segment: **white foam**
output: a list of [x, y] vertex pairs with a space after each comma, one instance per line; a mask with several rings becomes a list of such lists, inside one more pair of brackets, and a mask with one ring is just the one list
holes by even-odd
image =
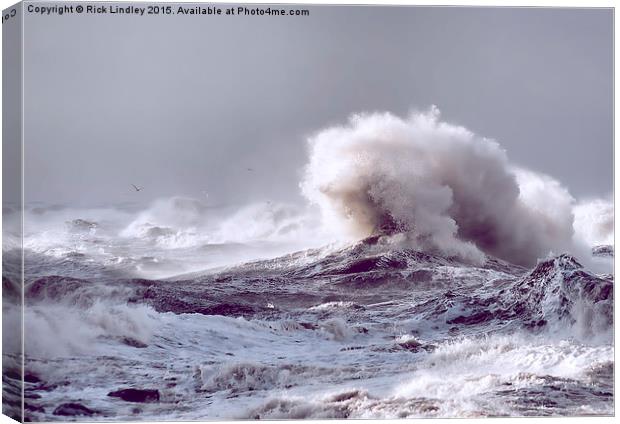
[[481, 261], [483, 251], [518, 264], [531, 265], [551, 251], [559, 253], [572, 248], [572, 207], [574, 200], [562, 185], [549, 176], [515, 167], [497, 142], [478, 136], [465, 128], [440, 121], [439, 110], [433, 107], [427, 113], [413, 113], [405, 119], [386, 113], [360, 114], [352, 116], [346, 125], [324, 129], [309, 139], [310, 157], [301, 186], [304, 196], [321, 208], [325, 223], [336, 231], [354, 238], [364, 237], [374, 232], [389, 230], [407, 232], [418, 246], [439, 248], [447, 253]]
[[614, 211], [612, 199], [594, 199], [581, 201], [574, 208], [575, 219], [574, 226], [577, 237], [586, 242], [588, 246], [605, 245], [614, 245]]
[[30, 358], [44, 358], [71, 357], [77, 355], [91, 355], [100, 349], [99, 342], [110, 338], [134, 340], [144, 344], [148, 344], [158, 321], [158, 314], [151, 308], [145, 305], [132, 305], [112, 304], [101, 299], [87, 308], [74, 308], [64, 303], [29, 305], [25, 308], [24, 318], [25, 338], [25, 349]]

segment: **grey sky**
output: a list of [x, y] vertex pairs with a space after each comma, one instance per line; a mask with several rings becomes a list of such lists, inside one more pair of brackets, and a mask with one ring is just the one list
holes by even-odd
[[325, 126], [343, 122], [352, 112], [386, 110], [402, 115], [411, 109], [438, 105], [444, 119], [499, 141], [514, 162], [560, 179], [576, 197], [610, 194], [612, 187], [612, 100], [612, 10], [599, 9], [535, 9], [352, 7], [314, 6], [309, 17], [110, 16], [102, 15], [25, 16], [25, 86], [26, 200], [88, 204], [118, 202], [134, 199], [129, 183], [146, 186], [140, 197], [145, 200], [174, 194], [200, 196], [205, 189], [216, 202], [242, 202], [249, 199], [297, 199], [299, 173], [306, 161], [305, 137]]

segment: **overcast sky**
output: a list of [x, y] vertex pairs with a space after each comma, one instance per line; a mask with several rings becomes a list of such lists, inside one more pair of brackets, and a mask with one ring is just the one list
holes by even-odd
[[[206, 190], [214, 202], [242, 202], [253, 199], [298, 200], [298, 182], [306, 157], [306, 137], [319, 129], [342, 122], [353, 112], [386, 110], [402, 116], [413, 108], [426, 109], [433, 103], [441, 109], [443, 118], [499, 141], [514, 162], [560, 179], [576, 197], [606, 195], [612, 191], [612, 31], [612, 10], [592, 10], [309, 6], [310, 17], [250, 17], [77, 15], [47, 16], [25, 15], [25, 88], [26, 200], [60, 203], [101, 204], [174, 195], [200, 196]], [[146, 187], [140, 194], [131, 191], [130, 183]]]

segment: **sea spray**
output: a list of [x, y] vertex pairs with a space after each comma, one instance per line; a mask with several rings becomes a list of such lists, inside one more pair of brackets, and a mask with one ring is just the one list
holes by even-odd
[[302, 192], [310, 202], [320, 206], [325, 223], [346, 236], [361, 238], [376, 233], [406, 232], [414, 244], [423, 249], [439, 249], [446, 254], [464, 257], [480, 261], [484, 252], [518, 264], [530, 266], [551, 251], [559, 253], [572, 247], [573, 198], [561, 184], [548, 176], [515, 167], [497, 142], [477, 135], [463, 127], [441, 121], [439, 110], [434, 107], [423, 113], [413, 113], [403, 120], [389, 113], [354, 114], [347, 124], [322, 130], [309, 139], [310, 157], [301, 186]]

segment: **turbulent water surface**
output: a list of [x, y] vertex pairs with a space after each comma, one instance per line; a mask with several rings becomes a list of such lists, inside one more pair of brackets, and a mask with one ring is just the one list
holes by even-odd
[[[388, 113], [354, 115], [346, 124], [321, 131], [309, 138], [309, 159], [299, 186], [305, 200], [296, 205], [269, 201], [242, 206], [217, 206], [191, 198], [162, 198], [149, 205], [128, 204], [87, 209], [28, 203], [24, 212], [25, 302], [25, 414], [29, 420], [173, 420], [235, 418], [350, 418], [613, 415], [613, 205], [609, 199], [574, 199], [565, 187], [551, 177], [516, 167], [498, 143], [441, 120], [437, 108], [400, 119]], [[4, 403], [15, 416], [20, 407], [20, 340], [7, 337], [20, 327], [20, 236], [9, 229], [20, 227], [21, 217], [15, 205], [5, 204], [3, 246]]]
[[[613, 276], [589, 271], [570, 255], [553, 256], [528, 269], [487, 255], [483, 262], [472, 262], [449, 255], [407, 247], [397, 235], [369, 237], [357, 242], [297, 250], [287, 243], [223, 242], [196, 239], [197, 235], [147, 223], [134, 212], [108, 212], [105, 219], [93, 217], [102, 211], [81, 212], [44, 208], [26, 213], [50, 224], [26, 235], [25, 339], [26, 353], [25, 412], [29, 420], [155, 420], [239, 418], [353, 418], [602, 415], [613, 414]], [[17, 249], [4, 249], [5, 318], [19, 313], [9, 300], [18, 293]], [[291, 214], [270, 204], [258, 210], [262, 217], [271, 207], [271, 235], [289, 232]], [[4, 367], [4, 403], [18, 407], [18, 370]], [[186, 211], [200, 204], [176, 199], [172, 206]], [[131, 213], [139, 222], [120, 228], [117, 221]], [[597, 249], [601, 262], [614, 252], [610, 247]], [[196, 272], [201, 262], [207, 271]]]

